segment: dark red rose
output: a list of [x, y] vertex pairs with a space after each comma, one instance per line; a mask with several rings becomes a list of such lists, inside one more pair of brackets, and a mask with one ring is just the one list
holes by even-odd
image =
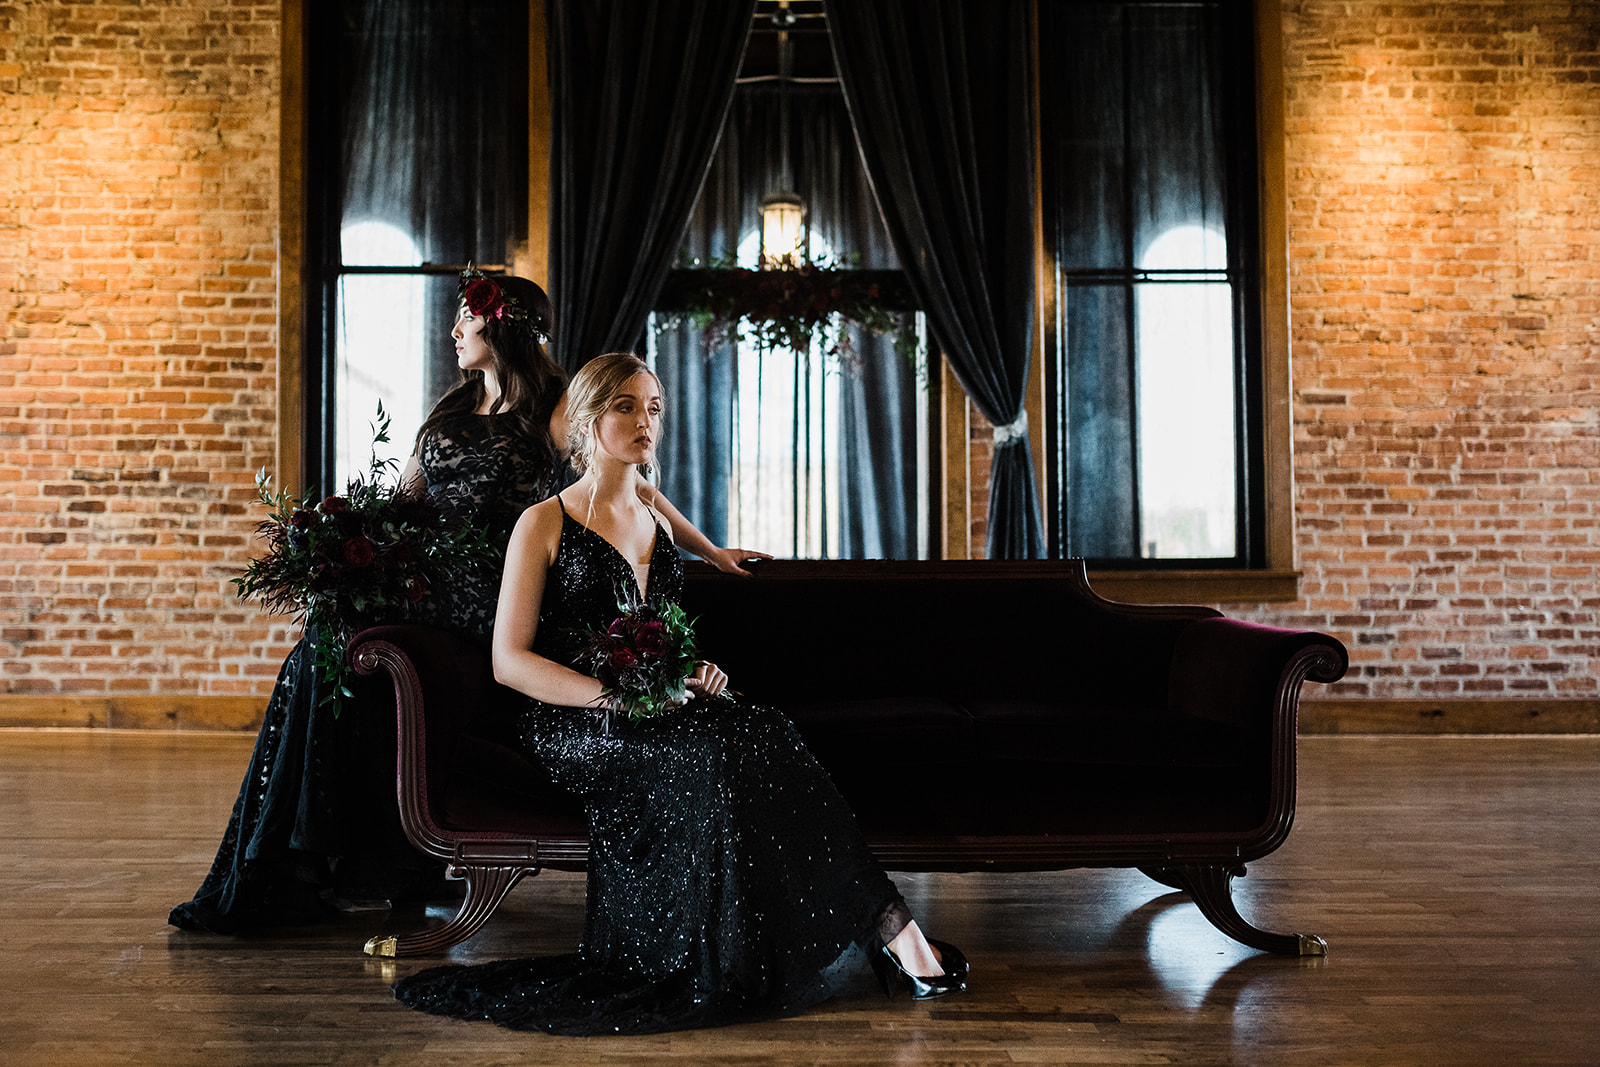
[[660, 656], [666, 652], [666, 636], [664, 623], [657, 621], [650, 621], [642, 624], [635, 635], [635, 645], [639, 651], [645, 655], [654, 656]]
[[638, 657], [632, 649], [626, 646], [619, 646], [610, 652], [609, 664], [613, 670], [624, 670], [638, 664]]
[[406, 589], [406, 597], [409, 603], [415, 604], [422, 600], [427, 594], [428, 588], [426, 581], [419, 577], [412, 577]]
[[297, 529], [306, 529], [316, 524], [317, 516], [315, 512], [305, 509], [296, 509], [291, 516], [290, 525]]
[[879, 298], [880, 293], [879, 286], [876, 284], [869, 285], [867, 293], [869, 298], [875, 300]]
[[499, 317], [499, 313], [503, 308], [503, 295], [499, 286], [493, 281], [487, 278], [479, 278], [470, 282], [464, 289], [462, 298], [470, 313], [477, 317], [484, 317], [493, 314]]
[[629, 631], [629, 620], [625, 617], [618, 616], [610, 625], [607, 630], [608, 634], [615, 637], [625, 637]]
[[354, 537], [345, 541], [343, 545], [343, 556], [346, 563], [356, 567], [364, 567], [371, 564], [375, 556], [375, 550], [371, 541], [365, 537]]
[[324, 514], [330, 515], [343, 513], [348, 510], [348, 503], [343, 497], [335, 496], [328, 496], [319, 506], [319, 510]]

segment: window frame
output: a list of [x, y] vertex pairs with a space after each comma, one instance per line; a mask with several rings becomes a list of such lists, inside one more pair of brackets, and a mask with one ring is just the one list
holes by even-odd
[[[332, 346], [331, 292], [342, 276], [396, 274], [436, 276], [457, 274], [461, 265], [427, 265], [400, 268], [340, 265], [321, 261], [330, 232], [337, 233], [338, 213], [330, 187], [311, 180], [316, 159], [328, 157], [327, 146], [314, 146], [310, 91], [317, 44], [310, 30], [310, 0], [285, 0], [282, 6], [281, 56], [278, 287], [278, 353], [275, 481], [278, 487], [298, 495], [317, 485], [326, 490], [334, 466], [328, 438], [333, 412], [326, 410], [325, 363]], [[539, 280], [548, 274], [549, 157], [551, 138], [546, 49], [545, 0], [528, 0], [527, 222], [508, 264], [483, 266]]]
[[[1299, 598], [1299, 571], [1295, 569], [1293, 517], [1291, 385], [1289, 354], [1288, 262], [1281, 11], [1272, 0], [1254, 0], [1252, 7], [1254, 58], [1256, 240], [1257, 274], [1254, 291], [1245, 295], [1247, 342], [1257, 345], [1257, 363], [1240, 384], [1242, 393], [1252, 394], [1260, 416], [1255, 441], [1245, 434], [1246, 506], [1260, 510], [1253, 525], [1258, 541], [1250, 565], [1218, 567], [1097, 567], [1089, 572], [1098, 591], [1111, 598], [1133, 602], [1192, 602], [1291, 601]], [[1044, 416], [1052, 410], [1051, 379], [1063, 354], [1062, 295], [1051, 249], [1045, 238], [1048, 231], [1042, 184], [1036, 202], [1039, 301], [1035, 357], [1029, 389], [1030, 422], [1043, 428], [1034, 458], [1040, 475], [1041, 507], [1049, 507], [1050, 458], [1059, 445], [1053, 420]], [[1036, 102], [1039, 91], [1036, 55]]]

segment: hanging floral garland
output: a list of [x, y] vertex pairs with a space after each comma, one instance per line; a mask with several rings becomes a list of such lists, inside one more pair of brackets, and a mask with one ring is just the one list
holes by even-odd
[[728, 259], [715, 261], [709, 268], [674, 271], [660, 302], [661, 307], [684, 314], [715, 343], [734, 344], [744, 342], [766, 348], [785, 348], [800, 353], [807, 352], [814, 337], [820, 340], [825, 353], [845, 366], [852, 365], [849, 334], [838, 326], [843, 319], [879, 334], [892, 334], [897, 352], [915, 362], [917, 343], [910, 290], [899, 272], [845, 269], [828, 260], [783, 259], [771, 269], [755, 270], [737, 267]]

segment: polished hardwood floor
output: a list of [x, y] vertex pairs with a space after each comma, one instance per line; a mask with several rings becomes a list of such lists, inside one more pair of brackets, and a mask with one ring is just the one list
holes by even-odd
[[[359, 951], [371, 932], [420, 915], [354, 914], [337, 927], [277, 937], [231, 938], [175, 932], [164, 924], [168, 906], [189, 896], [208, 867], [252, 739], [189, 733], [0, 731], [0, 893], [11, 919], [0, 943], [0, 1064], [439, 1064], [561, 1063], [1544, 1064], [1600, 1063], [1600, 737], [1313, 737], [1302, 740], [1299, 820], [1287, 844], [1235, 885], [1243, 912], [1269, 928], [1321, 934], [1331, 946], [1326, 959], [1306, 961], [1254, 954], [1215, 932], [1185, 899], [1131, 871], [897, 876], [924, 925], [965, 949], [973, 964], [971, 992], [939, 1002], [886, 1002], [866, 974], [834, 1001], [799, 1017], [714, 1031], [635, 1038], [562, 1039], [425, 1016], [395, 1004], [387, 983], [430, 961], [374, 962]], [[462, 961], [569, 949], [582, 922], [582, 876], [547, 873], [523, 883], [488, 929], [448, 957]]]

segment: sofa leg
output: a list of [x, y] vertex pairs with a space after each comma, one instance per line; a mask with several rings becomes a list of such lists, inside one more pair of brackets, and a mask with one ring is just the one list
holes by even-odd
[[1318, 936], [1303, 934], [1276, 934], [1254, 927], [1240, 915], [1231, 894], [1230, 884], [1234, 877], [1245, 875], [1244, 866], [1211, 865], [1184, 865], [1139, 868], [1143, 873], [1162, 884], [1188, 893], [1203, 915], [1219, 930], [1243, 944], [1264, 951], [1287, 955], [1324, 956], [1327, 950], [1326, 942]]
[[458, 913], [445, 925], [408, 936], [373, 937], [365, 944], [364, 951], [369, 955], [388, 957], [423, 955], [447, 948], [469, 938], [484, 925], [512, 888], [527, 874], [534, 873], [535, 869], [523, 866], [488, 867], [475, 866], [456, 868], [463, 873], [467, 883], [466, 892]]

